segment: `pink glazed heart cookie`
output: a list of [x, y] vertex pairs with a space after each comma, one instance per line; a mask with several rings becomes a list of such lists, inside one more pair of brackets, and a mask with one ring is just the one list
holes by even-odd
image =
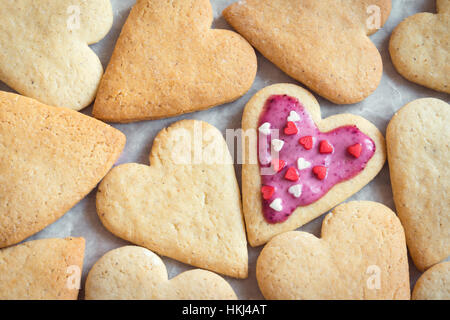
[[375, 177], [384, 164], [386, 156], [384, 137], [375, 126], [363, 118], [351, 114], [336, 115], [321, 121], [319, 104], [309, 92], [295, 85], [285, 84], [277, 84], [265, 88], [256, 94], [246, 106], [243, 117], [242, 126], [246, 137], [258, 137], [254, 139], [247, 139], [243, 145], [243, 206], [249, 241], [252, 246], [262, 245], [279, 233], [296, 229], [329, 210], [355, 193]]

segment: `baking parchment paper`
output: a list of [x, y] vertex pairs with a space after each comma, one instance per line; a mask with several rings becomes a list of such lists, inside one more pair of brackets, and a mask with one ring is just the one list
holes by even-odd
[[[373, 123], [385, 134], [387, 124], [396, 111], [410, 101], [425, 97], [434, 97], [449, 102], [449, 95], [430, 90], [408, 81], [400, 76], [393, 67], [388, 51], [389, 38], [392, 31], [404, 18], [419, 12], [435, 12], [435, 0], [393, 0], [392, 12], [385, 26], [370, 38], [381, 52], [384, 66], [384, 74], [378, 89], [364, 101], [353, 105], [336, 105], [314, 94], [320, 103], [323, 118], [340, 113], [353, 113], [364, 117]], [[127, 124], [112, 124], [127, 136], [126, 146], [117, 164], [135, 162], [148, 165], [148, 157], [154, 137], [160, 130], [174, 122], [183, 119], [196, 119], [206, 121], [214, 125], [225, 134], [225, 129], [239, 129], [244, 105], [261, 88], [276, 83], [298, 83], [258, 53], [258, 73], [251, 90], [237, 101], [208, 110], [167, 119]], [[96, 213], [95, 200], [96, 188], [84, 199], [57, 221], [25, 241], [46, 238], [75, 236], [86, 238], [86, 249], [81, 287], [80, 298], [84, 297], [84, 283], [88, 272], [95, 262], [108, 251], [129, 243], [114, 236], [103, 227]], [[111, 0], [114, 12], [114, 24], [111, 30], [103, 40], [91, 47], [99, 56], [105, 68], [106, 68], [121, 29], [135, 0]], [[370, 200], [380, 202], [395, 210], [390, 183], [387, 163], [378, 176], [354, 196], [347, 200]], [[254, 248], [249, 247], [249, 278], [244, 280], [226, 278], [232, 286], [240, 299], [263, 299], [258, 288], [255, 275], [255, 264], [262, 247]], [[214, 16], [213, 28], [231, 29], [222, 16], [220, 12], [236, 0], [211, 0]], [[170, 278], [193, 267], [184, 264], [163, 256]], [[319, 236], [323, 215], [299, 229]], [[411, 288], [421, 274], [410, 261]], [[240, 184], [241, 166], [236, 165], [235, 170]], [[89, 116], [92, 112], [92, 106], [81, 111]], [[13, 91], [5, 85], [0, 82], [0, 90]]]

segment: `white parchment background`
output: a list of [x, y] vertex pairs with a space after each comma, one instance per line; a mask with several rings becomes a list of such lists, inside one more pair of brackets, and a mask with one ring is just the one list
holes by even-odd
[[[384, 74], [378, 89], [364, 101], [355, 105], [343, 106], [335, 105], [315, 94], [321, 106], [323, 117], [348, 112], [363, 116], [377, 126], [384, 134], [389, 121], [396, 111], [410, 101], [425, 97], [433, 97], [448, 101], [450, 96], [433, 91], [412, 83], [401, 77], [393, 68], [388, 51], [389, 35], [402, 19], [422, 11], [435, 12], [435, 0], [393, 0], [393, 9], [385, 26], [371, 38], [381, 52], [384, 66]], [[113, 126], [127, 135], [127, 144], [117, 164], [132, 162], [148, 164], [148, 157], [154, 137], [160, 130], [174, 122], [183, 119], [197, 119], [207, 121], [221, 130], [224, 135], [227, 128], [239, 128], [243, 109], [248, 100], [260, 89], [271, 84], [283, 82], [297, 83], [258, 53], [258, 71], [256, 79], [250, 91], [235, 102], [208, 110], [168, 119]], [[86, 241], [86, 250], [80, 299], [84, 296], [83, 287], [88, 272], [94, 263], [106, 252], [129, 243], [114, 236], [103, 227], [96, 213], [95, 202], [96, 189], [56, 222], [27, 240], [56, 237], [84, 237]], [[121, 29], [135, 0], [111, 0], [114, 11], [114, 24], [112, 29], [102, 41], [92, 46], [106, 68]], [[377, 201], [394, 208], [387, 164], [378, 176], [363, 189], [349, 200], [368, 200]], [[249, 248], [249, 277], [245, 280], [226, 278], [233, 287], [240, 299], [262, 299], [255, 277], [255, 264], [261, 248]], [[211, 0], [214, 13], [213, 28], [231, 29], [220, 13], [235, 0]], [[168, 258], [163, 258], [168, 270], [170, 278], [192, 267]], [[320, 229], [323, 215], [300, 229], [320, 237]], [[410, 274], [412, 287], [420, 274], [410, 261]], [[236, 166], [236, 173], [240, 183], [240, 166]], [[82, 111], [91, 116], [92, 106]], [[0, 82], [0, 90], [11, 90]]]

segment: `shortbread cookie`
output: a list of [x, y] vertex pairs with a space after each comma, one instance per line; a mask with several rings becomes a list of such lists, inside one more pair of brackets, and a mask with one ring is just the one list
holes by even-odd
[[321, 120], [320, 106], [312, 94], [300, 87], [289, 84], [277, 84], [262, 89], [249, 101], [245, 108], [242, 123], [245, 141], [243, 148], [244, 159], [242, 172], [243, 208], [249, 241], [252, 246], [263, 244], [279, 233], [296, 229], [329, 210], [358, 191], [376, 176], [383, 166], [386, 157], [384, 137], [375, 126], [363, 118], [349, 114], [337, 115]]
[[412, 295], [412, 300], [450, 300], [450, 262], [444, 262], [436, 265], [427, 270], [419, 279], [416, 283]]
[[182, 262], [237, 278], [246, 278], [248, 267], [247, 247], [244, 224], [241, 210], [240, 195], [230, 154], [227, 145], [220, 132], [214, 127], [202, 121], [186, 120], [178, 122], [163, 130], [155, 138], [150, 156], [150, 166], [133, 163], [121, 165], [113, 169], [100, 184], [97, 196], [97, 208], [98, 214], [105, 227], [117, 236]]
[[68, 238], [66, 239], [48, 239], [31, 241], [11, 247], [0, 250], [0, 300], [77, 300], [82, 271], [85, 245], [84, 238]]
[[399, 24], [393, 32], [391, 37], [389, 49], [393, 63], [399, 73], [408, 80], [435, 90], [450, 93], [450, 0], [437, 0], [437, 8], [438, 14], [426, 13], [419, 13], [407, 18]]
[[96, 54], [87, 45], [100, 41], [112, 27], [113, 15], [110, 0], [43, 0], [39, 1], [31, 0], [6, 0], [1, 2], [0, 9], [0, 81], [4, 81], [8, 85], [22, 94], [36, 99], [48, 105], [67, 107], [75, 110], [79, 110], [89, 105], [94, 99], [103, 71], [102, 65]]
[[119, 131], [99, 121], [69, 109], [44, 105], [35, 100], [10, 93], [0, 92], [0, 247], [8, 246], [19, 242], [39, 231], [59, 218], [91, 191], [110, 169], [120, 154], [125, 144], [125, 136]]
[[322, 237], [319, 239], [309, 233], [295, 231], [282, 234], [275, 237], [265, 246], [257, 260], [256, 274], [259, 286], [265, 298], [270, 299], [391, 299], [410, 299], [407, 251], [403, 229], [397, 217], [390, 209], [379, 203], [365, 201], [345, 203], [337, 207], [324, 219], [322, 227]]
[[342, 104], [356, 103], [366, 98], [376, 89], [381, 79], [383, 66], [380, 54], [368, 36], [382, 26], [388, 18], [391, 8], [391, 0], [347, 0], [343, 1], [329, 0], [248, 0], [236, 2], [222, 12], [226, 20], [268, 59], [293, 78], [301, 82], [320, 95], [335, 103]]
[[449, 146], [450, 132], [448, 125], [450, 121], [450, 106], [443, 101], [432, 98], [426, 98], [413, 101], [405, 106], [396, 113], [390, 122], [387, 129], [387, 144], [391, 181], [395, 203], [398, 215], [405, 229], [406, 237], [409, 250], [416, 267], [422, 271], [443, 260], [449, 256], [450, 252], [450, 183], [450, 174], [448, 170], [450, 166], [450, 150]]
[[117, 122], [127, 122], [168, 117], [209, 108], [235, 100], [249, 90], [256, 75], [257, 63], [254, 49], [239, 34], [226, 30], [210, 30], [213, 18], [210, 0], [138, 0], [123, 28], [100, 86], [93, 112], [95, 117], [103, 120]]
[[233, 300], [237, 298], [232, 288], [223, 278], [212, 272], [198, 269], [187, 271], [169, 280], [166, 268], [163, 262], [156, 254], [142, 247], [126, 246], [107, 252], [93, 267], [90, 271], [86, 282], [85, 295], [86, 300]]

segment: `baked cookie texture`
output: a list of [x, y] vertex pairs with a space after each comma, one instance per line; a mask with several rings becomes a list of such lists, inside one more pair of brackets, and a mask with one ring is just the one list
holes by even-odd
[[112, 8], [109, 0], [43, 0], [39, 1], [29, 0], [5, 0], [0, 7], [0, 80], [23, 95], [36, 99], [48, 105], [68, 107], [75, 110], [79, 110], [89, 105], [94, 99], [103, 71], [102, 65], [98, 57], [88, 46], [101, 40], [110, 30], [113, 20]]
[[256, 143], [252, 146], [248, 137], [242, 144], [244, 157], [242, 171], [242, 187], [243, 207], [249, 243], [253, 246], [258, 246], [267, 242], [275, 235], [298, 228], [324, 213], [357, 192], [374, 178], [382, 168], [385, 162], [386, 154], [384, 137], [374, 125], [365, 119], [356, 115], [346, 114], [336, 115], [325, 119], [321, 119], [319, 104], [312, 94], [301, 87], [291, 84], [276, 84], [262, 89], [249, 101], [245, 107], [242, 122], [243, 131], [249, 136], [257, 136], [258, 121], [268, 98], [273, 95], [287, 95], [298, 99], [312, 117], [315, 123], [322, 132], [327, 132], [339, 127], [349, 125], [355, 125], [375, 142], [376, 148], [375, 153], [362, 172], [349, 180], [337, 184], [321, 198], [312, 204], [297, 208], [285, 222], [274, 224], [268, 223], [264, 218], [262, 210], [261, 193], [261, 183], [260, 168], [257, 159], [251, 156], [256, 154]]
[[450, 106], [446, 102], [432, 98], [418, 99], [407, 104], [396, 113], [390, 122], [387, 129], [387, 146], [391, 180], [395, 204], [398, 215], [405, 229], [407, 242], [410, 254], [417, 268], [422, 271], [447, 258], [450, 253], [450, 197], [450, 174], [447, 169], [450, 165], [450, 151], [448, 142], [450, 138], [450, 131], [447, 126], [450, 121]]
[[337, 104], [349, 104], [361, 101], [371, 94], [377, 87], [381, 79], [383, 66], [380, 54], [367, 35], [377, 32], [376, 26], [381, 27], [387, 21], [391, 8], [391, 0], [246, 0], [236, 2], [224, 10], [223, 14], [226, 20], [258, 50], [269, 60], [290, 76], [325, 98]]
[[322, 237], [319, 239], [309, 233], [296, 231], [284, 233], [275, 237], [265, 246], [257, 260], [256, 274], [259, 286], [266, 299], [312, 299], [350, 299], [410, 299], [410, 294], [407, 252], [403, 228], [395, 213], [383, 205], [375, 202], [362, 201], [360, 202], [350, 202], [337, 206], [324, 220], [322, 226]]
[[241, 36], [234, 32], [226, 30], [214, 30], [210, 29], [213, 18], [210, 0], [138, 0], [131, 12], [123, 28], [100, 86], [92, 114], [97, 118], [113, 122], [128, 122], [169, 117], [217, 106], [237, 99], [250, 89], [256, 75], [257, 63], [254, 50]]
[[198, 269], [187, 271], [169, 280], [166, 268], [163, 262], [156, 254], [142, 247], [126, 246], [108, 252], [96, 263], [90, 271], [86, 282], [85, 295], [86, 300], [236, 300], [237, 298], [232, 288], [223, 278], [212, 272]]
[[107, 229], [117, 236], [161, 254], [188, 264], [237, 278], [246, 278], [248, 270], [247, 245], [241, 207], [239, 188], [236, 179], [232, 160], [226, 143], [221, 133], [214, 127], [205, 122], [193, 120], [183, 120], [175, 123], [160, 132], [155, 139], [150, 155], [150, 166], [133, 163], [121, 165], [113, 169], [100, 184], [97, 195], [97, 212], [102, 222]]
[[412, 295], [412, 300], [450, 300], [450, 262], [443, 262], [435, 265], [429, 269], [420, 277], [415, 286]]
[[78, 296], [79, 286], [83, 264], [85, 245], [85, 240], [82, 238], [69, 238], [65, 239], [47, 239], [31, 241], [0, 250], [0, 300], [76, 300]]
[[0, 92], [0, 248], [17, 243], [39, 231], [55, 221], [89, 193], [106, 174], [118, 158], [125, 144], [125, 136], [119, 131], [95, 119], [69, 109], [44, 105], [35, 100], [11, 93]]
[[443, 92], [450, 93], [450, 37], [449, 33], [450, 27], [450, 0], [437, 0], [437, 14], [427, 13], [419, 13], [407, 18], [398, 25], [391, 35], [389, 49], [392, 60], [395, 67], [400, 74], [408, 80], [432, 89]]

